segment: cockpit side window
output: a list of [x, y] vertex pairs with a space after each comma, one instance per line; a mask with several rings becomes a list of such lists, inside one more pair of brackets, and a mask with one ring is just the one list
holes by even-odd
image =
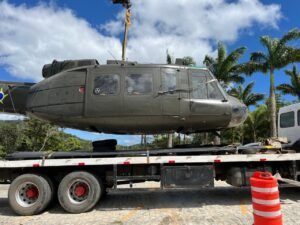
[[220, 100], [224, 99], [224, 97], [222, 91], [221, 91], [217, 81], [211, 74], [206, 71], [195, 71], [191, 72], [191, 96], [192, 98], [203, 99], [215, 99]]
[[118, 94], [120, 87], [120, 76], [116, 74], [109, 74], [105, 75], [99, 75], [95, 77], [94, 82], [94, 87], [93, 91], [94, 95], [104, 96], [109, 95], [114, 95]]
[[152, 74], [128, 74], [125, 79], [126, 87], [126, 91], [128, 95], [142, 95], [151, 94], [153, 89], [153, 81]]
[[173, 94], [175, 93], [171, 91], [175, 91], [177, 86], [177, 78], [176, 71], [171, 70], [167, 70], [162, 72], [162, 91], [166, 92], [166, 94]]
[[220, 100], [224, 99], [224, 97], [220, 90], [216, 80], [215, 80], [211, 82], [209, 82], [207, 83], [208, 93], [208, 99], [216, 99]]

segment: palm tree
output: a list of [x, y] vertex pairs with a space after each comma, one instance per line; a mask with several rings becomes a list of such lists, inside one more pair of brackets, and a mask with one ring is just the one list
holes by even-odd
[[227, 54], [225, 45], [219, 41], [218, 46], [218, 54], [217, 58], [214, 59], [213, 57], [206, 55], [204, 60], [203, 62], [212, 72], [222, 85], [223, 87], [227, 88], [229, 84], [233, 82], [238, 83], [243, 83], [244, 79], [241, 75], [242, 70], [244, 67], [237, 63], [241, 56], [245, 53], [246, 49], [245, 47], [241, 47], [234, 50], [228, 55]]
[[292, 84], [285, 84], [285, 83], [278, 86], [277, 85], [277, 90], [281, 91], [284, 94], [290, 94], [294, 96], [297, 96], [299, 101], [300, 101], [300, 73], [297, 73], [297, 69], [295, 65], [294, 65], [292, 70], [285, 70], [285, 72], [289, 77], [290, 75], [291, 83]]
[[172, 58], [170, 54], [169, 53], [168, 48], [166, 51], [166, 56], [167, 54], [166, 59], [167, 64], [172, 64]]
[[[229, 92], [229, 94], [237, 98], [241, 101], [248, 107], [252, 105], [257, 105], [257, 102], [265, 98], [263, 94], [256, 93], [252, 93], [253, 85], [254, 87], [254, 82], [250, 82], [245, 88], [241, 85], [240, 85], [236, 88], [231, 89]], [[244, 142], [244, 126], [241, 126], [237, 128], [232, 128], [232, 135], [235, 135], [236, 132], [234, 131], [238, 131], [239, 135], [239, 138], [242, 143]], [[234, 140], [234, 137], [231, 139]]]
[[248, 139], [248, 142], [256, 142], [258, 138], [261, 138], [268, 137], [268, 132], [269, 130], [267, 129], [269, 121], [267, 105], [261, 105], [260, 106], [256, 108], [256, 110], [250, 113], [249, 114], [247, 119], [245, 122], [245, 132], [248, 136], [244, 137]]
[[271, 136], [275, 137], [277, 136], [276, 121], [276, 102], [275, 95], [274, 72], [276, 69], [280, 69], [286, 66], [291, 63], [300, 61], [300, 49], [289, 46], [286, 44], [289, 42], [300, 38], [300, 31], [297, 27], [296, 29], [291, 30], [280, 39], [274, 38], [267, 36], [263, 36], [259, 39], [262, 45], [267, 48], [267, 52], [255, 52], [251, 53], [250, 62], [245, 64], [244, 70], [249, 74], [258, 71], [270, 74], [270, 104], [268, 105], [270, 113], [271, 120], [270, 131]]
[[192, 59], [194, 58], [190, 56], [186, 56], [184, 57], [183, 58], [183, 65], [189, 66], [190, 65], [196, 65], [196, 63], [194, 59]]
[[[228, 89], [228, 86], [232, 83], [243, 83], [245, 79], [241, 76], [242, 68], [238, 63], [238, 61], [243, 54], [245, 53], [246, 49], [245, 47], [241, 47], [234, 50], [229, 54], [227, 55], [226, 49], [225, 45], [221, 42], [219, 42], [218, 45], [218, 54], [217, 58], [214, 59], [214, 58], [208, 55], [206, 55], [203, 62], [211, 71], [225, 89]], [[217, 135], [215, 138], [214, 143], [216, 144], [220, 144], [220, 139]]]
[[258, 101], [264, 99], [264, 94], [254, 93], [252, 93], [252, 89], [254, 85], [255, 82], [250, 82], [245, 88], [241, 85], [240, 85], [236, 88], [231, 89], [229, 92], [229, 94], [239, 99], [240, 100], [248, 107], [252, 105], [256, 105]]

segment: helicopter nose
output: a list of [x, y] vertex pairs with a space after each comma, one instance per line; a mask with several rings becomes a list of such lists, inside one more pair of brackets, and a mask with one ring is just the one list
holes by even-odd
[[240, 125], [246, 120], [248, 113], [247, 106], [240, 102], [238, 99], [231, 97], [232, 106], [231, 119], [229, 126], [230, 127], [235, 127]]

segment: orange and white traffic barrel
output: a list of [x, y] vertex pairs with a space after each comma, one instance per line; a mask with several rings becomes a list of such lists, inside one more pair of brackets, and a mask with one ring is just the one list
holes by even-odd
[[279, 193], [277, 179], [273, 177], [271, 173], [267, 172], [255, 172], [250, 179], [252, 199], [253, 212], [254, 218], [254, 225], [282, 225], [282, 217], [281, 210]]

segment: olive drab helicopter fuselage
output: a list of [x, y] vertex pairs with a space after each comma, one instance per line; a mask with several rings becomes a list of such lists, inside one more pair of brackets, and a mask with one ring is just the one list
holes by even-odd
[[99, 65], [96, 60], [69, 60], [45, 65], [43, 69], [44, 79], [36, 84], [26, 83], [0, 82], [0, 87], [6, 97], [0, 107], [1, 112], [17, 113], [35, 117], [51, 122], [60, 126], [96, 132], [123, 134], [149, 134], [169, 132], [191, 133], [205, 131], [218, 130], [237, 126], [244, 122], [247, 115], [246, 106], [235, 98], [228, 95], [222, 88], [211, 72], [206, 68], [178, 65], [138, 64], [134, 62], [110, 61], [105, 65]]

